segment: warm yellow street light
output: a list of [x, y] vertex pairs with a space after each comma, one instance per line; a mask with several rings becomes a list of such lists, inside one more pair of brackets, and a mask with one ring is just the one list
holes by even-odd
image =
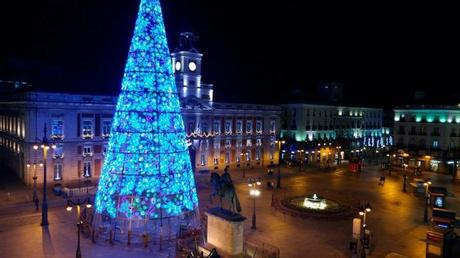
[[286, 143], [285, 142], [284, 140], [276, 140], [275, 143], [278, 144], [278, 151], [279, 149], [278, 156], [278, 168], [277, 183], [276, 187], [277, 189], [281, 188], [281, 170], [280, 172], [281, 164], [280, 160], [281, 154], [281, 145]]

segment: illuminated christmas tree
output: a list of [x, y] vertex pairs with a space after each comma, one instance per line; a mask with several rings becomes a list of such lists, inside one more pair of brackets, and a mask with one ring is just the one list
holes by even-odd
[[111, 130], [111, 135], [95, 201], [96, 216], [94, 226], [97, 237], [116, 241], [143, 242], [146, 235], [150, 242], [174, 238], [180, 225], [184, 223], [197, 208], [198, 202], [194, 179], [186, 139], [185, 130], [180, 108], [180, 104], [174, 79], [161, 8], [159, 0], [141, 0], [121, 87]]

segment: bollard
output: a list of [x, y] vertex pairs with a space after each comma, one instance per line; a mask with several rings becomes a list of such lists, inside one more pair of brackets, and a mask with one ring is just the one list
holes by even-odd
[[95, 243], [95, 230], [92, 230], [92, 243]]
[[131, 243], [131, 230], [128, 230], [128, 242], [127, 243], [129, 247]]

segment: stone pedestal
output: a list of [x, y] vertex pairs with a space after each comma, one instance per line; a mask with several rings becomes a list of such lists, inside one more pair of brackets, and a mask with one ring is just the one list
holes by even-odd
[[234, 256], [241, 255], [243, 251], [243, 242], [244, 224], [245, 217], [239, 214], [220, 208], [211, 208], [206, 213], [207, 217], [207, 242], [216, 248], [218, 252], [230, 257]]

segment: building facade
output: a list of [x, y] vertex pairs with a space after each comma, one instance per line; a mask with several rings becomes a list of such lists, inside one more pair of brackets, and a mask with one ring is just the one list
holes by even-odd
[[[57, 146], [54, 150], [50, 148], [47, 161], [48, 172], [47, 177], [48, 182], [68, 182], [82, 178], [99, 178], [110, 133], [111, 123], [116, 103], [117, 97], [41, 92], [27, 92], [3, 94], [0, 98], [0, 162], [14, 171], [25, 183], [31, 184], [35, 172], [38, 176], [38, 182], [43, 182], [42, 171], [43, 156], [40, 149], [34, 150], [32, 146], [45, 137], [44, 128], [46, 124], [46, 137]], [[222, 169], [228, 166], [232, 168], [260, 167], [278, 162], [278, 150], [274, 143], [279, 133], [281, 108], [276, 106], [213, 102], [213, 85], [201, 83], [201, 62], [202, 54], [197, 52], [190, 43], [194, 34], [184, 33], [181, 37], [181, 46], [171, 54], [181, 103], [181, 107], [192, 159], [196, 172]]]
[[[359, 151], [375, 148], [383, 148], [391, 145], [391, 139], [389, 130], [385, 130], [382, 125], [383, 121], [383, 110], [378, 108], [353, 107], [311, 104], [285, 104], [283, 107], [281, 139], [282, 138], [289, 142], [291, 147], [285, 152], [297, 152], [299, 148], [310, 155], [318, 156], [315, 160], [321, 160], [344, 159], [346, 155]], [[332, 146], [333, 148], [322, 150], [325, 146]], [[321, 155], [325, 156], [323, 159]]]
[[460, 107], [410, 107], [398, 108], [394, 110], [394, 134], [395, 144], [398, 149], [398, 158], [394, 162], [401, 164], [407, 164], [408, 167], [420, 167], [426, 170], [438, 171], [455, 175], [460, 161]]

